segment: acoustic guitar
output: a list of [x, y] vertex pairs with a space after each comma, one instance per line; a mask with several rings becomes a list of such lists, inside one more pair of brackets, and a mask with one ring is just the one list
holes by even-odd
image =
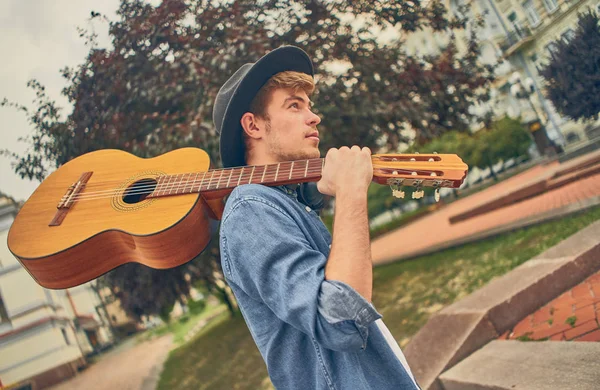
[[[238, 186], [251, 183], [271, 186], [320, 180], [324, 158], [284, 162], [278, 164], [220, 169], [210, 169], [210, 158], [202, 149], [182, 148], [154, 158], [144, 159], [119, 150], [101, 150], [85, 154], [66, 163], [46, 178], [25, 203], [14, 220], [8, 235], [8, 248], [39, 285], [53, 289], [69, 288], [89, 281], [125, 263], [136, 262], [158, 269], [172, 268], [195, 258], [207, 246], [223, 212], [225, 196]], [[395, 196], [404, 197], [401, 186], [416, 187], [412, 197], [423, 196], [422, 187], [445, 187], [458, 188], [463, 182], [468, 168], [458, 156], [449, 154], [381, 154], [372, 156], [374, 182], [391, 186]]]

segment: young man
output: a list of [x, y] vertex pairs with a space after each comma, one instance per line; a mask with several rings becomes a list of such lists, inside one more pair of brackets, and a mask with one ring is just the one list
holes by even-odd
[[[321, 179], [317, 184], [319, 192], [336, 197], [333, 239], [313, 208], [300, 202], [293, 186], [270, 187], [254, 184], [238, 186], [228, 198], [221, 223], [220, 242], [223, 269], [252, 335], [266, 363], [272, 383], [279, 389], [418, 389], [402, 352], [370, 302], [372, 291], [372, 268], [367, 211], [367, 189], [372, 179], [371, 153], [369, 149], [354, 146], [328, 150]], [[285, 46], [269, 53], [255, 63], [242, 66], [221, 88], [216, 99], [213, 116], [220, 138], [221, 155], [224, 167], [259, 165], [320, 157], [318, 125], [321, 119], [311, 111], [310, 95], [314, 88], [312, 62], [300, 48]]]

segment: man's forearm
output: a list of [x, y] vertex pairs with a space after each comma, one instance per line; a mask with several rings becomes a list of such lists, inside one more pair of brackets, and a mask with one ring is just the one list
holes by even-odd
[[350, 192], [337, 194], [336, 199], [333, 234], [333, 241], [331, 250], [325, 270], [325, 279], [330, 280], [338, 280], [351, 286], [367, 300], [371, 302], [372, 290], [372, 264], [369, 233], [366, 192], [357, 193]]

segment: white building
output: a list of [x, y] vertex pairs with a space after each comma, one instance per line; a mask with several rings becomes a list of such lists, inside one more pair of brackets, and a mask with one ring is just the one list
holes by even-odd
[[7, 245], [8, 230], [18, 211], [18, 205], [9, 198], [0, 195], [0, 384], [11, 388], [36, 389], [45, 388], [75, 375], [78, 369], [86, 365], [86, 356], [104, 348], [112, 343], [112, 337], [106, 316], [99, 299], [90, 283], [67, 290], [49, 290], [38, 285], [10, 252]]
[[[460, 5], [466, 5], [467, 13], [470, 18], [480, 15], [485, 15], [486, 26], [478, 33], [482, 49], [481, 59], [483, 63], [501, 63], [497, 70], [490, 103], [473, 109], [480, 112], [491, 110], [497, 118], [506, 115], [513, 117], [521, 117], [523, 123], [528, 124], [538, 118], [545, 127], [549, 138], [556, 144], [575, 148], [578, 143], [585, 142], [589, 135], [584, 129], [599, 127], [600, 121], [583, 123], [568, 120], [559, 115], [553, 107], [551, 102], [544, 97], [543, 88], [543, 80], [538, 73], [538, 68], [548, 60], [556, 41], [572, 37], [577, 25], [577, 14], [591, 8], [597, 9], [600, 13], [600, 0], [445, 0], [447, 9], [452, 13], [458, 13]], [[407, 35], [405, 45], [408, 53], [415, 56], [436, 54], [447, 45], [449, 37], [444, 33], [435, 33], [427, 29]], [[511, 94], [512, 78], [516, 74], [520, 75], [522, 81], [529, 79], [534, 90], [529, 99], [517, 98]], [[465, 31], [458, 31], [456, 35], [458, 48], [464, 50]]]

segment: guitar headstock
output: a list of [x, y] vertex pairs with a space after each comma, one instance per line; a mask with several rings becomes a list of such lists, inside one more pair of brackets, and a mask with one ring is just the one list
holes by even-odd
[[385, 185], [390, 185], [393, 191], [393, 195], [404, 199], [404, 194], [399, 187], [414, 187], [413, 198], [419, 198], [423, 196], [422, 187], [431, 187], [436, 188], [436, 200], [439, 200], [439, 188], [459, 188], [465, 180], [468, 171], [468, 167], [459, 156], [452, 154], [376, 154], [372, 156], [373, 172], [373, 181]]

